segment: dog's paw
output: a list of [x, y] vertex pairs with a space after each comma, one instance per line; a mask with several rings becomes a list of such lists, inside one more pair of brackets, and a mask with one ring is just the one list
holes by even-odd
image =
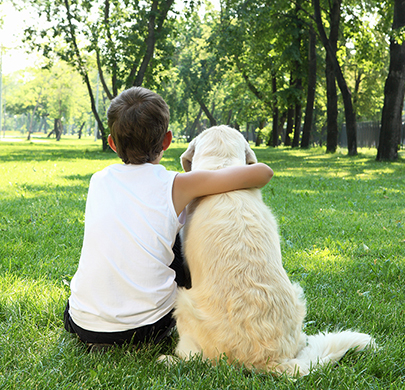
[[179, 358], [176, 357], [171, 355], [162, 355], [158, 357], [157, 362], [160, 363], [164, 364], [165, 366], [169, 367], [179, 362]]

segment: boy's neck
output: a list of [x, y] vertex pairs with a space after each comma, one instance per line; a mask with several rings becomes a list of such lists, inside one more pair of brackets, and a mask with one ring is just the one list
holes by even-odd
[[150, 162], [150, 163], [155, 165], [159, 164], [163, 156], [163, 149], [162, 151], [155, 160]]

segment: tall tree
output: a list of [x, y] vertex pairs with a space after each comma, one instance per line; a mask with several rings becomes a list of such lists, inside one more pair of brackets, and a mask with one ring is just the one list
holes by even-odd
[[[92, 110], [103, 137], [103, 149], [107, 148], [107, 131], [97, 109], [90, 76], [89, 57], [94, 55], [101, 83], [108, 98], [112, 100], [123, 87], [146, 84], [151, 87], [159, 77], [155, 69], [164, 69], [170, 62], [170, 57], [173, 47], [167, 39], [175, 16], [168, 14], [173, 5], [174, 0], [148, 0], [141, 2], [134, 0], [58, 0], [54, 1], [38, 0], [27, 0], [36, 11], [41, 21], [40, 25], [30, 27], [26, 29], [26, 41], [30, 43], [32, 48], [41, 49], [44, 55], [51, 59], [58, 57], [72, 65], [81, 75], [87, 87]], [[43, 24], [43, 17], [47, 22]]]
[[305, 119], [303, 129], [303, 133], [301, 141], [301, 148], [308, 148], [310, 144], [310, 135], [312, 126], [313, 118], [316, 84], [316, 69], [317, 71], [316, 63], [317, 65], [316, 56], [316, 36], [313, 28], [310, 26], [309, 35], [308, 65], [308, 85], [306, 106], [305, 113]]
[[404, 102], [405, 86], [405, 47], [404, 32], [400, 36], [401, 28], [405, 27], [405, 0], [395, 0], [394, 9], [394, 14], [392, 28], [393, 32], [390, 43], [390, 58], [389, 73], [386, 81], [384, 93], [385, 96], [382, 114], [380, 136], [377, 157], [378, 161], [386, 160], [391, 161], [397, 160], [398, 156], [398, 147], [402, 123], [402, 110]]
[[[331, 43], [326, 34], [322, 18], [320, 4], [319, 0], [313, 0], [314, 16], [320, 39], [326, 51], [328, 58], [331, 62], [340, 91], [341, 91], [344, 105], [346, 124], [347, 139], [348, 145], [348, 155], [357, 155], [357, 132], [356, 117], [353, 105], [351, 92], [347, 84], [337, 57], [336, 58], [336, 53]], [[334, 0], [334, 5], [336, 5], [336, 9], [332, 8], [335, 16], [340, 13], [341, 0]]]
[[329, 17], [329, 22], [330, 26], [329, 31], [329, 37], [328, 39], [333, 55], [326, 55], [325, 61], [326, 63], [325, 69], [327, 100], [327, 135], [326, 148], [327, 152], [332, 153], [336, 151], [338, 143], [338, 100], [336, 84], [336, 79], [333, 62], [334, 60], [333, 56], [336, 56], [338, 45], [340, 18], [340, 6], [341, 0], [334, 0], [330, 2]]
[[[237, 66], [253, 96], [260, 100], [263, 106], [267, 107], [268, 113], [265, 117], [272, 118], [272, 135], [268, 142], [268, 146], [277, 146], [279, 142], [279, 119], [284, 118], [283, 113], [290, 108], [290, 121], [296, 129], [295, 136], [295, 143], [297, 147], [300, 134], [302, 95], [302, 87], [305, 83], [302, 64], [306, 61], [301, 52], [303, 32], [303, 24], [300, 13], [302, 0], [292, 4], [284, 2], [273, 2], [266, 0], [255, 2], [235, 0], [227, 0], [221, 16], [221, 34], [223, 51], [222, 56], [231, 59]], [[289, 141], [289, 135], [285, 139]]]

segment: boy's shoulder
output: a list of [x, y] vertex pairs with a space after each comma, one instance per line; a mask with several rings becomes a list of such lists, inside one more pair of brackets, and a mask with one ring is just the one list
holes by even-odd
[[141, 176], [143, 175], [150, 176], [150, 175], [159, 177], [168, 175], [170, 176], [179, 174], [178, 172], [166, 169], [166, 167], [160, 164], [152, 164], [148, 163], [142, 164], [120, 164], [118, 163], [107, 166], [101, 170], [93, 174], [91, 180], [102, 180], [111, 177], [116, 177], [124, 179], [127, 177]]

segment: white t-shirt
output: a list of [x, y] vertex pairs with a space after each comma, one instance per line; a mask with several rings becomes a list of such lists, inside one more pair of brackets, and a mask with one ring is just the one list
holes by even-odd
[[177, 218], [172, 199], [172, 187], [176, 172], [167, 171], [162, 165], [146, 163], [141, 165], [121, 164], [112, 165], [93, 175], [90, 183], [86, 207], [84, 241], [78, 268], [71, 282], [71, 294], [69, 301], [71, 318], [79, 326], [89, 331], [110, 332], [123, 331], [155, 323], [173, 309], [176, 293], [175, 272], [169, 267], [174, 257], [172, 250], [176, 236], [184, 222], [185, 212]]

